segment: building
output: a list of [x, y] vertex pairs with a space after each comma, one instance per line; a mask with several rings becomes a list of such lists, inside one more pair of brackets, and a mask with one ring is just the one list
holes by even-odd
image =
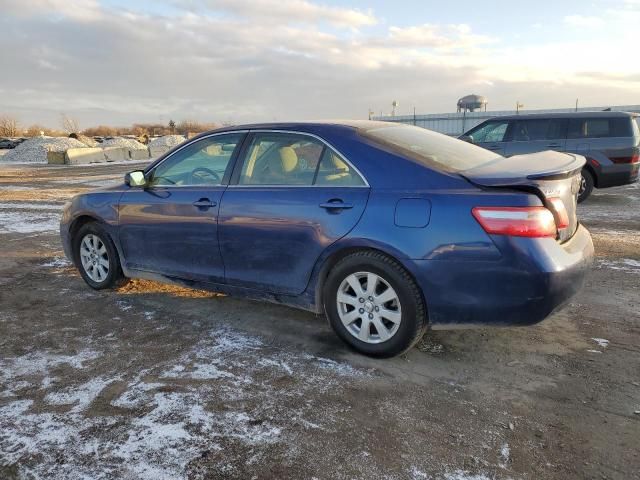
[[[402, 123], [414, 125], [432, 130], [449, 135], [458, 136], [484, 121], [488, 119], [501, 116], [514, 115], [519, 113], [513, 110], [504, 110], [502, 111], [484, 111], [468, 112], [433, 114], [428, 114], [396, 116], [382, 116], [374, 117], [371, 119], [385, 121]], [[624, 111], [640, 113], [640, 105], [626, 105], [622, 106], [612, 106], [577, 108], [533, 110], [519, 111], [523, 114], [540, 113], [553, 113], [595, 111], [611, 110], [614, 111]]]

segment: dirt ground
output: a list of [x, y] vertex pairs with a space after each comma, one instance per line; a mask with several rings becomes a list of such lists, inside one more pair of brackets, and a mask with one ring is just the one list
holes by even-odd
[[430, 332], [416, 348], [403, 357], [377, 361], [349, 352], [332, 333], [324, 318], [287, 308], [135, 280], [118, 291], [92, 292], [63, 256], [57, 231], [61, 205], [73, 194], [120, 180], [131, 165], [64, 167], [0, 166], [0, 479], [22, 478], [231, 479], [431, 479], [460, 480], [517, 479], [640, 479], [640, 186], [636, 185], [598, 191], [580, 209], [581, 218], [593, 234], [598, 258], [586, 286], [568, 307], [534, 328]]

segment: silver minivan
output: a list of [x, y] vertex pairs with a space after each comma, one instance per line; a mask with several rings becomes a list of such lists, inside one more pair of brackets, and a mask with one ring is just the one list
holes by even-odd
[[603, 188], [623, 185], [637, 181], [640, 167], [640, 119], [637, 114], [624, 112], [600, 111], [593, 112], [558, 113], [546, 114], [527, 114], [499, 117], [485, 121], [464, 134], [459, 138], [506, 156], [511, 156], [549, 150], [576, 153], [586, 157], [587, 162], [582, 172], [582, 179], [577, 201], [582, 202], [589, 196], [594, 188]]

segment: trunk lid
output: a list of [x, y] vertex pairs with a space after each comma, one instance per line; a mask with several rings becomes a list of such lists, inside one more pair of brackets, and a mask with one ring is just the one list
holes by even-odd
[[554, 214], [558, 224], [558, 213], [552, 204], [551, 199], [560, 199], [566, 210], [569, 222], [568, 227], [558, 230], [558, 240], [563, 242], [569, 239], [575, 232], [578, 226], [577, 213], [577, 194], [579, 190], [581, 171], [586, 161], [584, 157], [580, 155], [550, 151], [545, 151], [537, 153], [513, 156], [507, 158], [501, 157], [479, 166], [460, 172], [462, 176], [472, 183], [484, 187], [517, 189], [535, 193]]

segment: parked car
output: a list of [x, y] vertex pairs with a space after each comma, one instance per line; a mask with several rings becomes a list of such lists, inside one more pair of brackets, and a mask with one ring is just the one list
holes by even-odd
[[586, 157], [587, 161], [582, 172], [578, 202], [584, 201], [592, 192], [593, 188], [605, 188], [628, 184], [637, 181], [640, 168], [640, 132], [638, 115], [633, 113], [607, 111], [545, 114], [533, 114], [498, 117], [484, 122], [465, 133], [461, 138], [508, 157], [548, 150], [577, 153]]
[[392, 356], [408, 350], [428, 329], [494, 325], [530, 325], [542, 320], [578, 292], [594, 252], [590, 234], [577, 220], [576, 194], [585, 157], [548, 151], [523, 158], [506, 158], [487, 150], [419, 127], [381, 122], [354, 121], [341, 123], [278, 123], [225, 128], [202, 134], [176, 147], [144, 169], [126, 174], [124, 184], [78, 195], [64, 209], [60, 230], [64, 249], [90, 288], [112, 288], [132, 277], [152, 279], [286, 304], [325, 314], [339, 337], [355, 349], [371, 356]]
[[16, 147], [17, 145], [16, 141], [15, 141], [11, 139], [3, 138], [4, 139], [0, 139], [0, 149], [12, 149]]

